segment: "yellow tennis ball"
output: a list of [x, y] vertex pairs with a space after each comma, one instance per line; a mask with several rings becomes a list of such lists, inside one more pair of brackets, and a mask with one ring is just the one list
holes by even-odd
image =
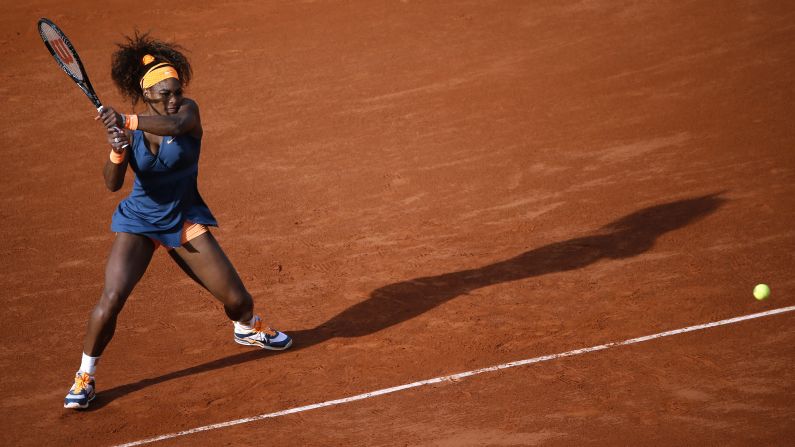
[[770, 295], [771, 291], [768, 285], [764, 284], [759, 284], [754, 287], [753, 293], [754, 297], [758, 300], [762, 300], [766, 298]]

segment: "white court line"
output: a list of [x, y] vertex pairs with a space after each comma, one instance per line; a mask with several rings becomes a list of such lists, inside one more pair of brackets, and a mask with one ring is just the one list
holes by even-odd
[[424, 380], [352, 396], [294, 408], [199, 427], [118, 445], [114, 447], [131, 447], [188, 435], [200, 432], [218, 429], [310, 410], [337, 405], [389, 394], [408, 389], [448, 381], [454, 381], [467, 377], [489, 372], [542, 362], [550, 360], [603, 350], [614, 347], [634, 344], [660, 338], [739, 322], [752, 319], [788, 312], [795, 310], [795, 305], [791, 306], [722, 320], [625, 340], [538, 357], [501, 364], [451, 375]]

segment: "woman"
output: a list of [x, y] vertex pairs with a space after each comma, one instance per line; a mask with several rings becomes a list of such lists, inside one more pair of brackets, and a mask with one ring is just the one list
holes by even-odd
[[106, 267], [104, 290], [90, 317], [83, 347], [82, 361], [74, 382], [64, 401], [65, 408], [86, 408], [95, 396], [94, 375], [99, 358], [114, 334], [117, 318], [133, 288], [143, 275], [156, 249], [162, 245], [181, 268], [223, 304], [227, 315], [234, 325], [233, 338], [238, 344], [276, 350], [288, 349], [293, 341], [285, 334], [262, 326], [261, 319], [253, 313], [253, 302], [236, 271], [207, 227], [218, 224], [197, 190], [197, 169], [202, 137], [202, 128], [198, 104], [183, 95], [183, 87], [189, 83], [192, 73], [190, 64], [177, 45], [162, 42], [137, 33], [114, 53], [112, 60], [112, 79], [123, 95], [135, 104], [142, 100], [147, 110], [139, 115], [121, 115], [108, 106], [96, 117], [106, 128], [107, 137], [112, 149], [103, 171], [106, 187], [113, 192], [121, 189], [129, 165], [136, 176], [131, 194], [120, 203], [113, 216], [111, 230], [117, 232]]

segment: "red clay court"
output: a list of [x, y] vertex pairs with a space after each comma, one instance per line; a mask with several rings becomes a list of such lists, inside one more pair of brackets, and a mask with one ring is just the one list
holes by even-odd
[[[401, 446], [789, 445], [795, 437], [795, 224], [795, 4], [780, 1], [708, 2], [509, 1], [175, 2], [152, 5], [45, 0], [5, 4], [0, 19], [0, 142], [0, 186], [3, 385], [1, 445], [111, 446], [171, 436], [150, 445]], [[114, 44], [136, 27], [189, 48], [196, 77], [186, 93], [201, 105], [204, 136], [199, 189], [222, 226], [214, 233], [234, 263], [266, 320], [295, 338], [294, 348], [279, 354], [236, 346], [222, 306], [185, 276], [161, 250], [120, 316], [119, 328], [97, 371], [98, 396], [87, 411], [64, 411], [61, 403], [78, 365], [87, 318], [101, 291], [113, 210], [132, 185], [113, 195], [104, 188], [101, 171], [109, 150], [90, 104], [52, 60], [36, 32], [39, 17], [52, 18], [71, 37], [103, 102], [131, 113], [111, 84], [109, 70]], [[530, 364], [426, 384], [382, 395], [254, 421], [250, 418], [541, 356], [554, 356]], [[761, 313], [753, 318], [568, 356], [555, 354]], [[757, 282], [771, 285], [773, 295], [759, 302], [750, 293]], [[172, 436], [179, 432], [242, 419], [247, 423]]]

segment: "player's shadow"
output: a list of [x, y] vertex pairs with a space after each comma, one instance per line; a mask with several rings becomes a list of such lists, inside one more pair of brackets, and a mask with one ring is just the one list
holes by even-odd
[[[289, 352], [313, 346], [333, 338], [361, 337], [372, 334], [418, 316], [452, 299], [483, 287], [552, 273], [578, 269], [602, 260], [629, 258], [648, 251], [661, 235], [688, 225], [714, 212], [727, 200], [718, 193], [652, 206], [630, 214], [612, 222], [587, 235], [545, 245], [520, 254], [515, 257], [477, 268], [412, 279], [383, 286], [371, 292], [367, 299], [346, 309], [315, 328], [287, 331], [296, 341]], [[267, 356], [272, 351], [251, 350], [162, 375], [102, 391], [91, 408], [99, 408], [116, 398], [158, 383], [243, 363]]]

